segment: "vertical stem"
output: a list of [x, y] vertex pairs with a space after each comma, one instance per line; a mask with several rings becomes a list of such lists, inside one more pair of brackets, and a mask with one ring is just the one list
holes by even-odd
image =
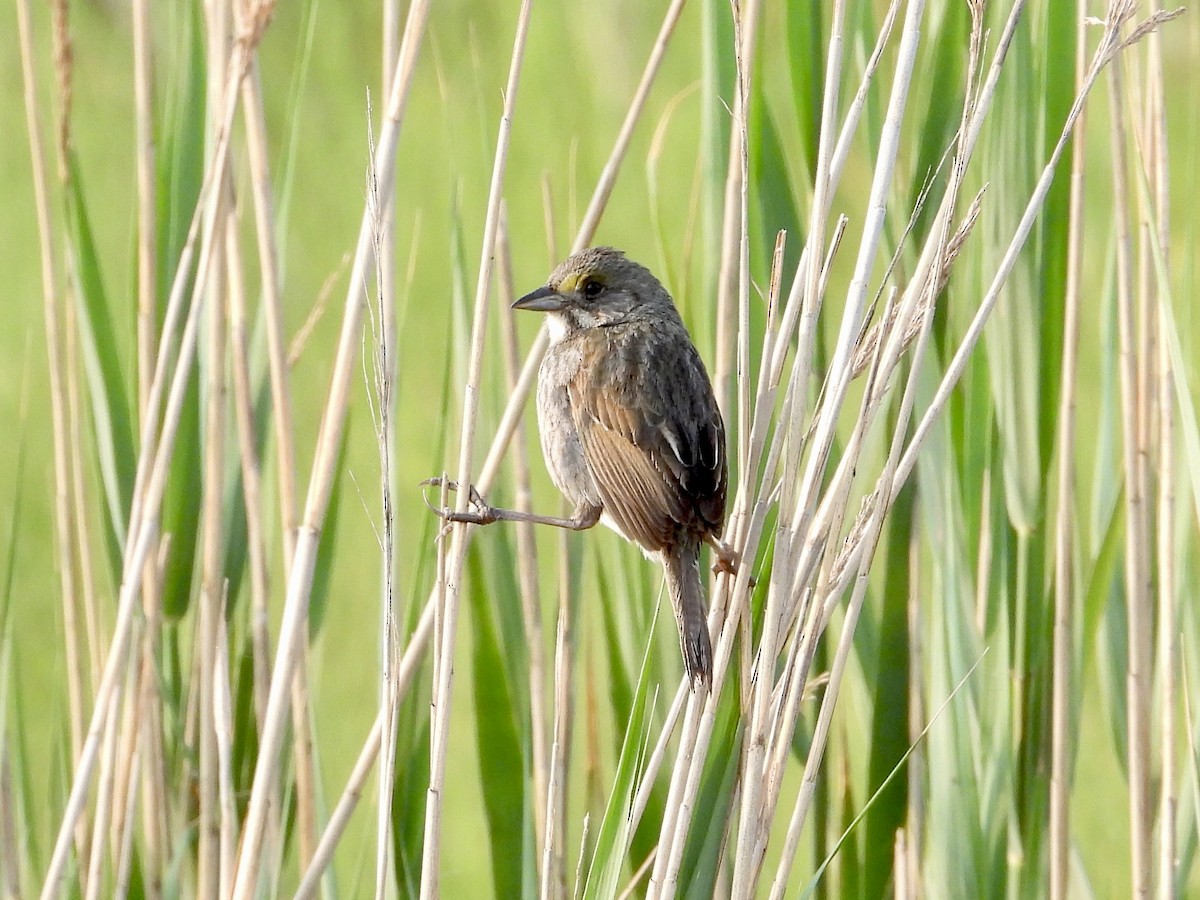
[[1141, 390], [1137, 308], [1134, 290], [1130, 225], [1132, 212], [1128, 199], [1127, 124], [1122, 62], [1118, 57], [1110, 68], [1112, 121], [1113, 191], [1117, 232], [1117, 291], [1124, 478], [1126, 487], [1126, 562], [1125, 571], [1128, 632], [1127, 691], [1127, 760], [1129, 784], [1129, 822], [1132, 860], [1131, 868], [1132, 896], [1140, 900], [1149, 897], [1151, 873], [1149, 779], [1149, 702], [1150, 698], [1149, 645], [1149, 569], [1147, 557], [1148, 515], [1146, 504], [1146, 476], [1140, 426], [1145, 399]]
[[[541, 860], [546, 840], [547, 787], [549, 779], [544, 681], [545, 669], [541, 600], [538, 587], [537, 549], [533, 524], [517, 521], [516, 526], [518, 573], [529, 663], [529, 689], [535, 858]], [[510, 393], [516, 390], [521, 364], [512, 313], [508, 309], [514, 298], [512, 267], [506, 217], [502, 214], [497, 253], [501, 328], [504, 347], [504, 367], [507, 387]], [[513, 438], [515, 446], [512, 455], [516, 487], [513, 507], [526, 513], [532, 511], [530, 452], [525, 429], [518, 425]]]
[[[1057, 516], [1054, 539], [1054, 615], [1053, 636], [1049, 863], [1051, 900], [1066, 900], [1069, 891], [1070, 837], [1070, 765], [1073, 754], [1072, 735], [1074, 646], [1073, 609], [1075, 599], [1072, 554], [1074, 543], [1074, 497], [1076, 382], [1079, 335], [1084, 226], [1085, 147], [1082, 114], [1078, 125], [1080, 133], [1073, 142], [1070, 181], [1067, 263], [1057, 449]], [[1076, 35], [1076, 91], [1081, 87], [1086, 71], [1086, 36], [1084, 18], [1080, 15]]]

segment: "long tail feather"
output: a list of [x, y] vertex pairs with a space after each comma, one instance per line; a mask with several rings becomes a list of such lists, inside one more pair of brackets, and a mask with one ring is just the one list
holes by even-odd
[[712, 676], [712, 651], [699, 569], [699, 544], [687, 544], [675, 547], [663, 553], [666, 580], [679, 630], [681, 649], [686, 671], [693, 684], [698, 681], [710, 688]]

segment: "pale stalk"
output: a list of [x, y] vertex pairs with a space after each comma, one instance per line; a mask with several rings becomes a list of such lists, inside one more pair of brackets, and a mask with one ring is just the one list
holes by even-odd
[[[547, 783], [549, 779], [544, 681], [545, 671], [541, 602], [538, 586], [537, 549], [533, 525], [528, 522], [516, 522], [518, 576], [528, 655], [528, 686], [530, 706], [531, 781], [534, 824], [534, 859], [542, 859], [546, 836]], [[516, 388], [521, 364], [513, 314], [508, 310], [515, 297], [506, 215], [502, 211], [497, 251], [498, 262], [497, 283], [501, 303], [500, 316], [506, 386], [511, 394]], [[515, 487], [514, 508], [527, 513], [532, 512], [532, 499], [530, 453], [524, 428], [518, 428], [514, 434], [513, 462]]]
[[[1175, 403], [1166, 320], [1168, 299], [1155, 283], [1155, 311], [1159, 321], [1157, 331], [1161, 337], [1156, 347], [1158, 423], [1158, 491], [1156, 499], [1157, 519], [1157, 614], [1161, 693], [1159, 750], [1160, 754], [1159, 838], [1157, 874], [1158, 896], [1164, 900], [1174, 897], [1177, 865], [1176, 811], [1177, 807], [1176, 721], [1179, 668], [1179, 637], [1176, 586], [1178, 582], [1175, 515]], [[1161, 254], [1153, 262], [1167, 272], [1170, 225], [1170, 191], [1166, 112], [1161, 39], [1157, 31], [1148, 37], [1148, 90], [1151, 100], [1147, 110], [1147, 132], [1154, 206], [1143, 215], [1149, 222], [1151, 250], [1156, 240]], [[1159, 13], [1164, 10], [1160, 0], [1153, 5]]]
[[573, 645], [569, 587], [569, 534], [565, 531], [559, 535], [559, 570], [562, 574], [559, 595], [559, 611], [556, 632], [554, 683], [554, 716], [545, 814], [546, 830], [541, 859], [540, 886], [539, 896], [544, 900], [566, 897], [565, 872], [566, 807], [567, 775], [571, 741], [573, 678]]
[[1114, 218], [1116, 227], [1117, 307], [1122, 434], [1122, 455], [1125, 486], [1125, 582], [1128, 623], [1126, 685], [1127, 694], [1126, 725], [1126, 762], [1129, 785], [1128, 808], [1131, 849], [1131, 895], [1139, 900], [1150, 897], [1152, 871], [1150, 785], [1150, 664], [1148, 623], [1151, 577], [1148, 555], [1147, 477], [1141, 427], [1145, 414], [1143, 408], [1147, 402], [1141, 377], [1142, 340], [1147, 336], [1139, 335], [1137, 301], [1135, 297], [1131, 226], [1133, 213], [1128, 198], [1127, 126], [1123, 71], [1119, 58], [1110, 69], [1111, 96]]
[[[399, 660], [399, 639], [396, 629], [393, 598], [395, 522], [394, 511], [397, 503], [395, 448], [397, 401], [395, 392], [398, 370], [398, 335], [395, 287], [396, 257], [394, 227], [397, 187], [393, 182], [390, 190], [380, 194], [374, 184], [370, 186], [377, 208], [376, 273], [379, 308], [378, 355], [375, 377], [379, 394], [380, 432], [376, 434], [380, 450], [383, 516], [381, 580], [381, 662], [382, 761], [379, 765], [376, 862], [376, 897], [385, 897], [388, 874], [392, 867], [392, 799], [395, 759], [395, 715], [399, 700], [394, 682], [395, 670]], [[400, 13], [398, 0], [382, 0], [381, 81], [384, 91], [394, 77], [400, 40]]]
[[[153, 96], [152, 28], [147, 0], [132, 0], [131, 9], [133, 44], [135, 119], [135, 162], [137, 193], [137, 225], [136, 248], [137, 284], [137, 350], [138, 412], [143, 422], [148, 414], [157, 343], [156, 189]], [[142, 854], [149, 895], [157, 897], [159, 874], [163, 867], [167, 810], [162, 744], [161, 707], [156, 673], [161, 624], [159, 590], [156, 581], [157, 567], [151, 564], [144, 569], [142, 596], [146, 626], [143, 633], [140, 713], [144, 786], [142, 804], [144, 843]]]
[[[217, 644], [215, 658], [215, 683], [213, 693], [214, 709], [213, 713], [218, 757], [218, 792], [220, 800], [220, 833], [219, 840], [220, 874], [219, 896], [227, 897], [232, 889], [232, 880], [236, 863], [237, 831], [237, 813], [234, 792], [232, 749], [234, 745], [232, 700], [229, 673], [228, 635], [223, 628], [217, 631]], [[223, 590], [219, 613], [224, 621], [227, 607], [227, 596]]]
[[71, 540], [70, 470], [67, 452], [66, 394], [64, 384], [57, 267], [54, 240], [51, 233], [51, 215], [35, 77], [28, 0], [17, 0], [16, 4], [26, 120], [30, 151], [35, 213], [40, 251], [40, 266], [53, 444], [55, 548], [59, 572], [63, 574], [60, 587], [67, 646], [68, 698], [72, 759], [77, 766], [82, 755], [84, 729], [82, 656], [77, 644], [78, 630], [75, 617], [74, 547]]
[[[1065, 284], [1063, 350], [1058, 418], [1056, 515], [1054, 555], [1054, 615], [1052, 693], [1049, 860], [1051, 900], [1067, 900], [1070, 883], [1070, 763], [1073, 753], [1071, 740], [1072, 678], [1074, 665], [1073, 616], [1075, 574], [1072, 559], [1074, 533], [1074, 495], [1076, 395], [1084, 225], [1084, 140], [1078, 139], [1073, 142], [1068, 223], [1067, 271]], [[1082, 15], [1076, 29], [1076, 85], [1078, 90], [1086, 73], [1085, 28]]]

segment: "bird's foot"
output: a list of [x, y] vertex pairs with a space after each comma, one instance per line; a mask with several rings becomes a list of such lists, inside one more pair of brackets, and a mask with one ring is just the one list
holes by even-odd
[[[447, 507], [435, 506], [429, 502], [427, 496], [423, 495], [427, 507], [445, 521], [481, 525], [491, 524], [499, 519], [493, 508], [485, 502], [482, 496], [474, 485], [469, 485], [469, 503], [471, 510], [458, 511]], [[459, 484], [443, 476], [426, 479], [421, 482], [421, 486], [443, 487], [448, 491], [458, 491]]]
[[[712, 571], [716, 574], [726, 574], [735, 578], [741, 567], [741, 554], [730, 546], [715, 538], [709, 542], [716, 556], [716, 560], [712, 566]], [[755, 586], [757, 580], [751, 575], [750, 580], [751, 587]]]

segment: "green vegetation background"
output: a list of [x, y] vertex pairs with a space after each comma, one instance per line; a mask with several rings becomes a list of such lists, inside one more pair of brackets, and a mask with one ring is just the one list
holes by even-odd
[[[425, 521], [416, 483], [433, 472], [438, 435], [459, 413], [439, 403], [451, 330], [454, 253], [465, 253], [466, 271], [474, 278], [497, 123], [516, 14], [516, 3], [435, 2], [400, 147], [396, 228], [401, 272], [416, 246], [415, 276], [405, 302], [399, 358], [399, 568], [405, 589]], [[64, 655], [52, 526], [53, 474], [38, 251], [13, 6], [0, 3], [0, 479], [0, 512], [20, 502], [12, 583], [14, 685], [24, 708], [34, 788], [46, 802], [66, 756]], [[294, 116], [295, 167], [283, 238], [287, 326], [293, 335], [304, 322], [327, 281], [336, 276], [327, 309], [293, 372], [301, 472], [306, 473], [344, 298], [344, 257], [353, 250], [365, 187], [367, 91], [381, 109], [379, 11], [373, 3], [314, 2], [312, 61], [302, 73], [307, 3], [280, 3], [260, 53], [275, 177], [280, 176]], [[660, 21], [663, 3], [565, 1], [536, 4], [517, 106], [506, 191], [517, 288], [540, 284], [557, 254], [565, 251], [619, 125]], [[328, 608], [312, 654], [321, 770], [327, 798], [339, 792], [376, 710], [378, 682], [378, 555], [370, 520], [378, 469], [360, 384], [344, 477], [353, 473], [341, 511]], [[127, 10], [119, 3], [95, 0], [71, 4], [75, 78], [71, 135], [81, 163], [109, 295], [129, 298], [128, 356], [132, 359], [135, 204], [131, 43]], [[685, 12], [598, 236], [658, 269], [663, 266], [652, 225], [645, 163], [655, 126], [678, 97], [658, 164], [658, 213], [669, 242], [686, 229], [700, 129], [700, 3]], [[447, 897], [477, 895], [490, 880], [469, 702], [464, 691], [457, 704], [448, 784], [444, 886]], [[1199, 184], [1194, 162], [1200, 118], [1194, 26], [1167, 30], [1170, 142], [1173, 149], [1174, 221], [1184, 249], [1195, 246], [1191, 204]], [[1093, 874], [1111, 856], [1112, 884], [1126, 884], [1124, 841], [1104, 835], [1105, 787], [1124, 791], [1110, 741], [1084, 737], [1102, 751], [1081, 756], [1079, 782], [1095, 781], [1096, 791], [1078, 791], [1075, 815]], [[344, 846], [358, 849], [338, 856], [345, 887], [370, 860], [373, 813], [361, 810]], [[1086, 375], [1094, 371], [1095, 317], [1085, 316], [1082, 348], [1081, 439], [1096, 390]], [[36, 20], [43, 111], [52, 109], [48, 11], [39, 5]], [[548, 249], [543, 219], [543, 175], [553, 188], [556, 253]], [[869, 176], [860, 154], [842, 190], [865, 193]], [[1101, 94], [1093, 104], [1089, 133], [1102, 133], [1108, 110]], [[711, 329], [695, 322], [701, 353], [712, 358]], [[51, 846], [53, 819], [42, 817], [39, 846]], [[1179, 298], [1180, 330], [1192, 330], [1187, 301]], [[518, 324], [526, 345], [538, 323], [530, 316]], [[546, 503], [554, 497], [539, 466], [534, 473]], [[1099, 228], [1088, 258], [1104, 258]], [[686, 318], [692, 298], [686, 288], [676, 292]], [[463, 246], [455, 250], [455, 216], [461, 217]], [[764, 44], [771, 42], [773, 10], [764, 25]], [[115, 586], [101, 579], [100, 592], [112, 598]], [[504, 388], [496, 379], [487, 389], [500, 399]], [[1104, 726], [1096, 719], [1084, 723], [1099, 736]], [[161, 47], [160, 65], [170, 63], [170, 47]], [[297, 107], [290, 91], [302, 76]], [[471, 642], [459, 643], [464, 666]], [[1088, 215], [1106, 215], [1098, 203]], [[16, 465], [23, 444], [25, 468]]]

